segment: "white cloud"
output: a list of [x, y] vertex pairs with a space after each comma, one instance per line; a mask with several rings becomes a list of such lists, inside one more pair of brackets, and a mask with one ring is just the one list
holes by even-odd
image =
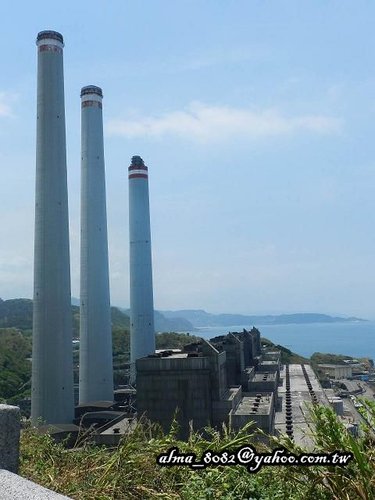
[[275, 109], [256, 110], [244, 109], [222, 106], [211, 106], [197, 102], [193, 102], [184, 110], [171, 112], [158, 117], [136, 117], [127, 120], [115, 119], [108, 121], [107, 130], [110, 135], [118, 135], [132, 138], [144, 136], [149, 137], [161, 137], [167, 135], [175, 135], [203, 142], [220, 141], [236, 136], [252, 140], [276, 136], [286, 135], [303, 131], [312, 133], [325, 134], [339, 133], [342, 126], [341, 120], [325, 115], [306, 115], [290, 117], [284, 115]]

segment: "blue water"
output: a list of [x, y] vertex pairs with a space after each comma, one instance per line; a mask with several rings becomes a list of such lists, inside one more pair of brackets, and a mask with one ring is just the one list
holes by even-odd
[[[267, 338], [276, 344], [280, 344], [297, 353], [304, 356], [309, 357], [315, 352], [319, 352], [348, 355], [354, 357], [369, 357], [375, 360], [375, 322], [369, 322], [320, 323], [299, 325], [301, 324], [279, 325], [256, 325], [260, 331], [262, 336]], [[199, 328], [196, 334], [206, 339], [232, 331], [240, 331], [244, 328], [249, 329], [254, 325], [238, 325], [227, 327], [211, 327]]]

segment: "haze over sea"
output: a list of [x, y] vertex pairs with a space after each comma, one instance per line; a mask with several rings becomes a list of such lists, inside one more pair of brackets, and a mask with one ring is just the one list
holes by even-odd
[[[260, 331], [262, 336], [270, 340], [275, 344], [279, 344], [301, 355], [309, 357], [315, 352], [319, 352], [348, 355], [354, 357], [369, 357], [375, 360], [375, 321], [359, 321], [357, 322], [319, 323], [307, 324], [271, 325], [255, 325]], [[197, 328], [198, 331], [193, 333], [207, 339], [233, 331], [240, 331], [244, 328], [249, 329], [254, 325], [236, 325], [228, 327], [211, 327]]]

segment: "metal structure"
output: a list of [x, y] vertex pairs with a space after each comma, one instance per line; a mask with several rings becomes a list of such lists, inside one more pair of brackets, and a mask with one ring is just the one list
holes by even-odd
[[80, 355], [79, 378], [79, 400], [80, 404], [92, 401], [106, 400], [113, 401], [113, 375], [111, 322], [108, 255], [105, 178], [103, 135], [102, 102], [102, 90], [95, 86], [86, 86], [81, 89], [81, 253], [80, 304]]
[[66, 161], [65, 113], [64, 104], [63, 57], [63, 35], [54, 31], [43, 31], [38, 34], [36, 42], [38, 50], [36, 183], [34, 271], [33, 353], [32, 358], [32, 395], [31, 416], [33, 424], [37, 424], [39, 420], [48, 423], [71, 423], [74, 416], [73, 387], [72, 330], [68, 205]]
[[140, 156], [133, 156], [129, 170], [129, 229], [130, 251], [130, 335], [131, 361], [131, 381], [135, 382], [135, 360], [155, 352], [155, 341], [152, 272], [151, 241], [149, 200], [148, 177], [148, 170]]

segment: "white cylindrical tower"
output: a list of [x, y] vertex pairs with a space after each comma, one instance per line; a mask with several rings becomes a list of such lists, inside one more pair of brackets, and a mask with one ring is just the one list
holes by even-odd
[[95, 86], [86, 86], [81, 89], [81, 280], [80, 303], [80, 338], [79, 399], [80, 403], [103, 400], [113, 401], [113, 380], [112, 347], [108, 254], [105, 176], [103, 137], [102, 100], [102, 90]]
[[155, 341], [152, 272], [151, 241], [149, 200], [148, 177], [148, 170], [140, 156], [133, 156], [129, 170], [129, 229], [130, 251], [130, 332], [131, 364], [131, 381], [135, 380], [135, 361], [140, 358], [155, 353]]
[[37, 101], [36, 197], [35, 208], [34, 285], [33, 338], [32, 371], [32, 394], [31, 417], [34, 424], [40, 421], [51, 423], [71, 423], [74, 416], [72, 346], [72, 322], [70, 276], [69, 230], [67, 183], [63, 66], [63, 38], [61, 34], [53, 31], [42, 31], [37, 35], [38, 58]]

